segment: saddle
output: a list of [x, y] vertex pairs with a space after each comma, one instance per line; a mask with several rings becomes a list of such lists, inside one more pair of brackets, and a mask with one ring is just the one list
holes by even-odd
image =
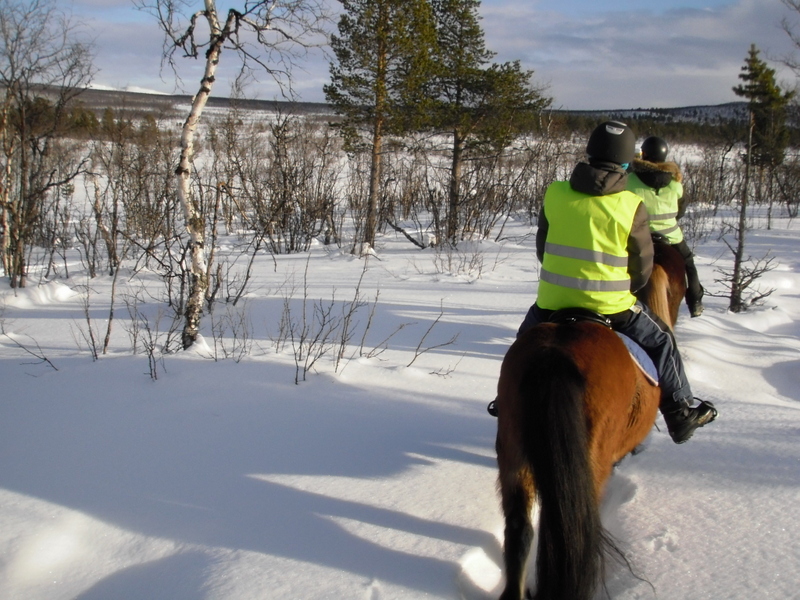
[[[553, 311], [545, 322], [560, 324], [569, 323], [590, 322], [599, 324], [613, 330], [611, 319], [606, 316], [588, 309], [573, 307]], [[632, 359], [650, 382], [654, 385], [658, 386], [658, 374], [654, 363], [641, 347], [631, 338], [617, 331], [614, 331], [624, 343]], [[496, 399], [489, 403], [487, 410], [491, 416], [498, 417]]]
[[[574, 323], [583, 321], [597, 323], [613, 329], [611, 320], [606, 316], [584, 308], [565, 308], [553, 312], [549, 317], [548, 322], [559, 323]], [[615, 331], [627, 348], [631, 357], [643, 373], [653, 385], [658, 385], [658, 374], [655, 365], [642, 347], [631, 338], [619, 332]]]
[[651, 238], [654, 244], [662, 244], [671, 245], [666, 235], [656, 232], [651, 232]]
[[574, 323], [584, 321], [597, 323], [612, 329], [612, 321], [606, 316], [585, 308], [570, 307], [553, 311], [547, 320], [548, 322], [557, 323]]

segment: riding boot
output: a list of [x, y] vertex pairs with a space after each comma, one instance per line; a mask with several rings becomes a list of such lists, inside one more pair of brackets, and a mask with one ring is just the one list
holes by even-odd
[[686, 399], [676, 401], [662, 402], [661, 410], [671, 438], [677, 444], [682, 444], [691, 438], [695, 430], [714, 420], [719, 413], [711, 402], [697, 399], [699, 404], [690, 407], [690, 400]]
[[686, 260], [687, 285], [687, 289], [685, 298], [691, 317], [699, 317], [703, 312], [704, 308], [702, 304], [702, 298], [704, 294], [704, 289], [700, 284], [696, 267], [692, 258]]
[[704, 308], [702, 304], [702, 298], [704, 294], [704, 289], [700, 283], [698, 273], [694, 261], [694, 256], [685, 241], [682, 241], [674, 246], [684, 259], [687, 279], [687, 287], [685, 296], [685, 300], [690, 313], [691, 317], [699, 317], [703, 312]]

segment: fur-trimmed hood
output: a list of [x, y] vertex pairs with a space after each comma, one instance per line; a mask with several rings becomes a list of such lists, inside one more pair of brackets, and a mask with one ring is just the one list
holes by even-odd
[[645, 185], [658, 189], [665, 187], [673, 180], [682, 184], [682, 174], [679, 167], [676, 163], [668, 161], [661, 163], [657, 163], [635, 158], [632, 165], [631, 169]]

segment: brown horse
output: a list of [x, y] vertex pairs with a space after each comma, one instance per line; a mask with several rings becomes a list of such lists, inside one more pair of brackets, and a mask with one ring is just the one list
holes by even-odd
[[[660, 393], [635, 364], [622, 340], [610, 329], [594, 322], [579, 322], [537, 325], [521, 336], [509, 349], [502, 364], [497, 396], [498, 428], [496, 445], [505, 527], [504, 559], [507, 584], [500, 600], [519, 600], [525, 596], [526, 563], [534, 535], [530, 512], [536, 499], [540, 506], [535, 600], [590, 600], [603, 575], [603, 560], [608, 544], [600, 519], [599, 503], [614, 464], [633, 450], [649, 434], [657, 415]], [[682, 258], [672, 247], [659, 244], [656, 267], [641, 297], [667, 324], [674, 325], [685, 288], [685, 275]]]
[[646, 304], [669, 325], [672, 327], [677, 321], [680, 306], [686, 292], [687, 283], [684, 259], [676, 249], [667, 243], [654, 240], [655, 255], [654, 260], [656, 267], [646, 286], [636, 294], [639, 299]]

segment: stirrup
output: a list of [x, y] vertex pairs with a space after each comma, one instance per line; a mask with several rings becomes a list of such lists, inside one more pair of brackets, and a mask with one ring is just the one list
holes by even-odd
[[498, 412], [496, 404], [496, 399], [489, 403], [487, 407], [487, 411], [491, 416], [496, 417], [498, 416]]

